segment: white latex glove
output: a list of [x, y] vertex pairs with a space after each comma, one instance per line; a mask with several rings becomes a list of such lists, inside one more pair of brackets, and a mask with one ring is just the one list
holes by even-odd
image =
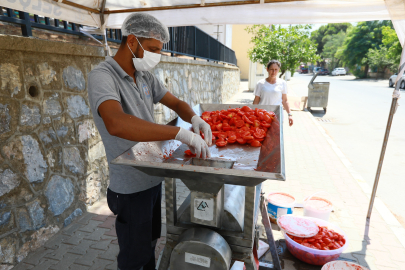
[[205, 159], [206, 158], [210, 158], [211, 156], [208, 146], [201, 136], [182, 128], [181, 127], [178, 133], [175, 138], [175, 139], [180, 141], [183, 143], [187, 144], [192, 152], [199, 158], [200, 156]]
[[191, 120], [193, 129], [196, 134], [200, 135], [200, 132], [201, 130], [204, 135], [204, 139], [207, 144], [207, 145], [211, 146], [212, 144], [212, 133], [210, 125], [208, 124], [202, 119], [199, 116], [195, 115], [194, 115]]

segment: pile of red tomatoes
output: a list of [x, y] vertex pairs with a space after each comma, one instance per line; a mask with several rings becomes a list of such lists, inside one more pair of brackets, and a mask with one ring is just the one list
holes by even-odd
[[274, 112], [269, 112], [263, 109], [254, 108], [254, 110], [247, 106], [243, 106], [242, 108], [231, 108], [227, 110], [215, 111], [207, 111], [202, 114], [201, 118], [211, 126], [213, 136], [213, 140], [218, 147], [223, 147], [229, 144], [239, 143], [240, 144], [248, 144], [254, 147], [260, 147], [266, 135], [268, 128], [270, 128], [272, 121], [276, 116], [275, 116]]

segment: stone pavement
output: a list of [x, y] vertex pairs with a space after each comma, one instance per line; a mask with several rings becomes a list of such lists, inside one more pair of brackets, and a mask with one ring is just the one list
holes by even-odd
[[[287, 180], [283, 182], [279, 181], [264, 181], [263, 189], [267, 194], [271, 191], [282, 191], [287, 192], [295, 196], [298, 202], [318, 191], [327, 191], [334, 206], [334, 211], [331, 215], [330, 221], [340, 226], [349, 237], [349, 248], [344, 252], [343, 257], [367, 267], [372, 270], [395, 269], [405, 269], [405, 250], [404, 246], [378, 211], [374, 210], [370, 222], [366, 222], [366, 217], [369, 199], [332, 147], [314, 120], [311, 114], [305, 111], [294, 112], [294, 123], [293, 127], [284, 126], [284, 136], [285, 156]], [[105, 200], [96, 203], [89, 212], [62, 230], [52, 238], [42, 247], [31, 254], [13, 269], [55, 269], [59, 270], [66, 269], [78, 270], [91, 269], [116, 269], [116, 257], [118, 249], [114, 226], [115, 218], [109, 210]], [[253, 99], [253, 92], [242, 91], [231, 99], [228, 103], [251, 103]], [[288, 259], [283, 259], [284, 269], [315, 269], [304, 263], [298, 263]], [[177, 181], [177, 201], [178, 207], [187, 196], [189, 191], [181, 181]], [[165, 245], [165, 225], [162, 229], [162, 237], [158, 242], [156, 250], [156, 261]], [[165, 223], [165, 213], [164, 202], [162, 202], [162, 222]], [[283, 238], [280, 232], [275, 229], [274, 234], [276, 239]], [[242, 81], [241, 90], [246, 89], [247, 83]], [[296, 208], [296, 214], [302, 213], [302, 209]]]

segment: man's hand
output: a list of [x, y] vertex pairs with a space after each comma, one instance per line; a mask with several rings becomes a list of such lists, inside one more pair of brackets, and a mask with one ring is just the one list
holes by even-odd
[[175, 139], [180, 141], [183, 143], [187, 144], [192, 152], [199, 158], [200, 156], [205, 159], [211, 157], [211, 155], [208, 146], [201, 136], [182, 128], [181, 127], [178, 133], [175, 138]]
[[204, 139], [208, 146], [212, 145], [212, 133], [210, 125], [208, 124], [198, 116], [196, 115], [194, 115], [191, 119], [192, 126], [194, 131], [197, 135], [200, 135], [200, 132], [201, 130], [204, 135]]

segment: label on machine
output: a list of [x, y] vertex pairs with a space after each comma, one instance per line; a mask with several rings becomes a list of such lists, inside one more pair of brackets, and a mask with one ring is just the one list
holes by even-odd
[[185, 262], [201, 266], [209, 268], [210, 267], [210, 263], [211, 259], [208, 257], [198, 255], [185, 252]]
[[198, 219], [204, 220], [211, 221], [214, 219], [214, 200], [212, 199], [201, 199], [195, 198], [194, 203], [194, 217]]

